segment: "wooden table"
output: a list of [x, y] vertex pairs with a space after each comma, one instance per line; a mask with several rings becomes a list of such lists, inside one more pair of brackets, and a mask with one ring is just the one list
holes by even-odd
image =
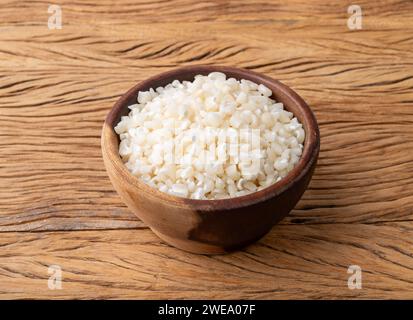
[[[48, 3], [43, 1], [1, 0], [0, 8], [0, 298], [244, 298], [275, 299], [300, 298], [413, 298], [413, 1], [356, 1], [362, 10], [362, 30], [351, 30], [347, 25], [349, 1], [151, 1], [54, 1], [62, 10], [62, 29], [48, 29]], [[163, 243], [123, 205], [107, 177], [100, 153], [100, 131], [105, 116], [119, 96], [138, 81], [174, 67], [193, 64], [216, 64], [242, 67], [267, 74], [291, 86], [310, 104], [319, 122], [322, 137], [319, 163], [310, 187], [291, 215], [259, 242], [241, 251], [227, 255], [203, 256], [182, 252]], [[362, 289], [349, 290], [347, 269], [351, 265], [359, 265], [362, 271]], [[49, 265], [59, 265], [62, 271], [62, 290], [48, 288]]]

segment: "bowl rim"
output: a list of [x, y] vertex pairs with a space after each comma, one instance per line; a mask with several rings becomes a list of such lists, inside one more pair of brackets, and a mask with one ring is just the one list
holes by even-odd
[[[229, 210], [249, 206], [277, 196], [290, 188], [310, 171], [315, 161], [317, 161], [320, 145], [320, 135], [318, 126], [315, 116], [305, 101], [292, 89], [279, 81], [259, 73], [250, 70], [232, 67], [215, 65], [192, 65], [177, 68], [152, 76], [145, 80], [139, 82], [119, 98], [107, 115], [102, 129], [101, 144], [103, 158], [111, 162], [111, 166], [122, 179], [145, 195], [146, 198], [150, 198], [155, 201], [166, 203], [175, 207], [204, 211]], [[237, 197], [220, 199], [193, 199], [180, 197], [165, 193], [147, 184], [136, 176], [132, 175], [123, 162], [118, 152], [118, 136], [114, 129], [119, 113], [130, 105], [126, 102], [132, 97], [136, 97], [138, 91], [157, 87], [155, 84], [165, 79], [173, 78], [186, 73], [205, 74], [216, 71], [226, 73], [237, 74], [248, 80], [276, 88], [277, 92], [285, 96], [298, 106], [305, 121], [301, 121], [306, 134], [302, 154], [298, 162], [290, 172], [279, 181], [261, 190]]]

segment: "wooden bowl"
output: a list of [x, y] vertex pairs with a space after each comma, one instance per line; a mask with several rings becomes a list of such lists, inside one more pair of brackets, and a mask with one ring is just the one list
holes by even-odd
[[[190, 66], [177, 69], [157, 75], [139, 83], [123, 95], [108, 114], [103, 127], [101, 144], [103, 157], [107, 172], [113, 185], [127, 206], [157, 234], [161, 239], [178, 248], [195, 253], [210, 254], [223, 253], [243, 247], [259, 239], [292, 210], [301, 197], [310, 182], [318, 157], [320, 141], [318, 125], [314, 116], [307, 104], [291, 89], [278, 81], [251, 71], [229, 67], [215, 66]], [[247, 79], [259, 84], [263, 84], [272, 90], [274, 99], [283, 103], [285, 108], [294, 114], [303, 125], [306, 134], [302, 156], [292, 171], [280, 181], [260, 191], [234, 198], [215, 200], [199, 200], [176, 197], [159, 191], [146, 184], [130, 173], [122, 161], [118, 153], [119, 139], [114, 129], [121, 117], [129, 113], [128, 105], [136, 103], [137, 92], [166, 85], [176, 79], [192, 81], [197, 74], [205, 75], [214, 71], [219, 71], [237, 79]]]

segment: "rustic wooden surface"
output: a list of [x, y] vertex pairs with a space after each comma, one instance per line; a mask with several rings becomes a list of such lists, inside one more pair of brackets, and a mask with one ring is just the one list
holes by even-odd
[[[413, 298], [413, 1], [356, 1], [363, 11], [363, 30], [348, 30], [347, 23], [349, 1], [162, 1], [53, 1], [62, 7], [63, 26], [62, 30], [48, 30], [48, 2], [1, 0], [0, 9], [0, 298], [266, 298]], [[137, 82], [149, 76], [178, 66], [191, 64], [220, 64], [247, 68], [273, 76], [289, 85], [305, 98], [317, 116], [321, 132], [320, 160], [310, 187], [292, 214], [260, 241], [242, 251], [222, 256], [197, 256], [166, 246], [123, 205], [107, 178], [100, 154], [100, 132], [104, 117], [119, 96]], [[53, 264], [60, 265], [63, 271], [63, 289], [49, 291], [47, 267]], [[362, 267], [362, 290], [348, 290], [347, 267], [354, 264]]]

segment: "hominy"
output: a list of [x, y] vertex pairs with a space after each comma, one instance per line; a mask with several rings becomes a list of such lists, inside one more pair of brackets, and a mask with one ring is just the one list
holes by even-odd
[[182, 197], [197, 199], [217, 199], [241, 196], [265, 188], [281, 179], [291, 171], [298, 161], [302, 153], [305, 134], [302, 126], [292, 113], [284, 110], [283, 105], [271, 99], [272, 91], [262, 84], [257, 84], [248, 80], [237, 80], [219, 72], [212, 72], [208, 76], [196, 75], [193, 82], [176, 80], [165, 86], [138, 93], [137, 103], [129, 106], [130, 112], [128, 116], [123, 116], [115, 129], [120, 138], [119, 154], [130, 172], [148, 184], [163, 192]]

